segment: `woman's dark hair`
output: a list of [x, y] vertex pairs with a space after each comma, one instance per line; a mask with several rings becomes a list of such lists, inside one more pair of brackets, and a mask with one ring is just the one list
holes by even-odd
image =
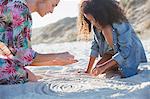
[[122, 9], [119, 7], [118, 3], [114, 0], [88, 0], [90, 1], [85, 1], [82, 3], [81, 10], [82, 10], [84, 14], [91, 14], [98, 23], [103, 27], [105, 27], [107, 25], [113, 25], [111, 24], [116, 23], [126, 22], [128, 21], [124, 14]]

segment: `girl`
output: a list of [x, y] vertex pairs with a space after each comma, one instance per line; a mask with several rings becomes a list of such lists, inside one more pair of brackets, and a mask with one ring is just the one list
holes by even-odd
[[[122, 78], [123, 77], [129, 77], [134, 75], [137, 74], [137, 69], [139, 64], [147, 61], [143, 47], [141, 42], [138, 37], [137, 37], [135, 32], [125, 16], [124, 16], [123, 12], [116, 2], [113, 0], [83, 0], [80, 7], [80, 18], [79, 16], [80, 24], [79, 22], [80, 32], [82, 37], [89, 37], [92, 27], [92, 29], [94, 33], [94, 38], [91, 49], [91, 53], [89, 63], [86, 72], [92, 74], [96, 76], [107, 72], [111, 70], [117, 69], [120, 73]], [[92, 71], [92, 68], [96, 58], [100, 54], [101, 58], [94, 69]]]
[[31, 35], [31, 28], [32, 20], [30, 11], [31, 12], [37, 12], [42, 16], [43, 16], [48, 13], [52, 13], [54, 8], [56, 7], [59, 2], [59, 0], [0, 0], [0, 84], [9, 84], [24, 83], [28, 81], [37, 81], [37, 79], [35, 75], [30, 71], [25, 68], [25, 66], [29, 66], [30, 65], [34, 66], [47, 65], [65, 65], [70, 64], [76, 62], [74, 59], [74, 56], [70, 55], [68, 52], [62, 53], [42, 54], [40, 54], [32, 50], [30, 43]]

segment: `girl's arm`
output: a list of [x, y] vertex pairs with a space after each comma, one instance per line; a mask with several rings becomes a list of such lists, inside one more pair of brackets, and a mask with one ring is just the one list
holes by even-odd
[[94, 63], [96, 58], [97, 57], [90, 56], [90, 59], [88, 64], [87, 69], [85, 73], [89, 73], [90, 74]]
[[72, 55], [67, 52], [63, 53], [59, 53], [47, 54], [37, 54], [35, 58], [31, 64], [31, 66], [52, 66], [61, 65], [62, 66], [70, 64], [77, 62], [77, 60], [75, 60], [73, 55]]
[[132, 42], [132, 36], [133, 30], [129, 24], [130, 23], [123, 23], [121, 24], [116, 24], [113, 26], [117, 29], [114, 31], [118, 34], [117, 38], [118, 40], [117, 44], [119, 45], [119, 51], [111, 58], [114, 59], [120, 66], [125, 60], [125, 58], [126, 60], [129, 56], [132, 49], [131, 50]]
[[98, 65], [93, 69], [92, 73], [94, 76], [98, 76], [100, 74], [104, 73], [106, 70], [118, 65], [116, 61], [112, 59], [109, 59], [109, 60], [105, 62], [102, 64]]
[[91, 50], [89, 62], [87, 67], [87, 71], [86, 69], [85, 73], [89, 73], [90, 74], [94, 63], [96, 58], [98, 57], [99, 51], [99, 47], [96, 40], [96, 34], [97, 32], [93, 26], [94, 34], [94, 38], [92, 42]]
[[118, 65], [116, 64], [120, 65], [128, 58], [132, 49], [131, 48], [132, 44], [131, 46], [132, 38], [131, 39], [132, 35], [132, 31], [133, 31], [130, 25], [128, 24], [130, 23], [124, 23], [120, 24], [114, 24], [116, 25], [112, 26], [116, 28], [115, 33], [117, 33], [117, 43], [119, 46], [119, 51], [114, 55], [113, 55], [111, 59], [102, 64], [98, 66], [93, 70], [93, 74], [97, 76], [98, 74], [102, 74], [105, 70], [109, 68]]
[[94, 63], [96, 58], [98, 57], [99, 50], [98, 52], [99, 48], [99, 47], [95, 38], [94, 36], [94, 41], [93, 39], [91, 50], [89, 62], [87, 68], [86, 72], [84, 73], [89, 73], [90, 74]]

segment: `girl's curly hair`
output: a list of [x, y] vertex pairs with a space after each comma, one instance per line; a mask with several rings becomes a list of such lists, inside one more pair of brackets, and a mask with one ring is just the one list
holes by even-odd
[[87, 1], [83, 0], [82, 0], [80, 4], [80, 11], [78, 19], [78, 30], [79, 28], [78, 37], [80, 39], [89, 39], [91, 30], [91, 24], [84, 16], [84, 14], [91, 14], [98, 23], [103, 27], [105, 27], [107, 25], [112, 25], [114, 23], [128, 22], [128, 21], [123, 11], [119, 5], [115, 0], [85, 0]]

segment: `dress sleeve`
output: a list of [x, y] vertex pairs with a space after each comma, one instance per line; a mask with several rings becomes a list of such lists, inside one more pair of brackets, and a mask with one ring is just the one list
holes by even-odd
[[132, 33], [132, 29], [130, 25], [128, 24], [130, 23], [124, 23], [120, 24], [117, 24], [115, 25], [116, 29], [115, 33], [118, 33], [117, 40], [118, 38], [117, 42], [119, 50], [118, 51], [112, 58], [120, 65], [125, 61], [125, 58], [126, 60], [129, 56], [131, 51], [131, 46], [132, 38], [131, 40], [132, 36], [131, 38]]
[[19, 2], [15, 2], [13, 6], [12, 5], [10, 6], [11, 10], [11, 13], [10, 13], [12, 17], [11, 18], [13, 30], [13, 44], [12, 51], [14, 56], [12, 58], [16, 63], [22, 66], [26, 66], [31, 64], [33, 60], [36, 56], [36, 52], [31, 48], [31, 28], [32, 22], [30, 13], [28, 7], [23, 3]]

